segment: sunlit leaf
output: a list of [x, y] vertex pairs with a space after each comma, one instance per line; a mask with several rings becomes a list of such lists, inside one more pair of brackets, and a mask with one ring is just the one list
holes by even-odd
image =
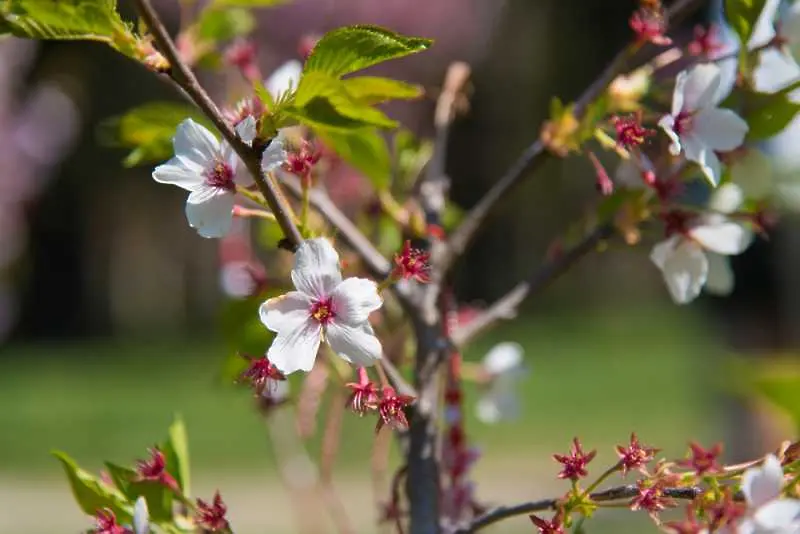
[[782, 131], [794, 118], [800, 109], [800, 104], [793, 102], [786, 93], [763, 93], [752, 91], [745, 91], [742, 98], [742, 113], [749, 126], [749, 130], [746, 139], [750, 141], [755, 141], [773, 137]]
[[331, 147], [340, 157], [365, 175], [376, 189], [383, 189], [389, 186], [391, 171], [391, 162], [388, 148], [385, 139], [377, 130], [373, 129], [360, 129], [347, 132], [328, 131], [324, 129], [319, 130], [318, 133], [327, 145]]
[[728, 22], [738, 36], [743, 45], [747, 44], [753, 32], [755, 24], [766, 3], [766, 0], [725, 0], [725, 14]]
[[104, 42], [126, 54], [131, 55], [136, 38], [132, 33], [130, 27], [122, 20], [117, 11], [116, 0], [5, 0], [0, 3], [0, 30], [22, 37], [49, 40], [90, 40]]
[[88, 515], [93, 515], [104, 508], [110, 508], [120, 519], [131, 518], [131, 507], [126, 504], [125, 496], [118, 490], [104, 483], [97, 477], [80, 468], [70, 456], [60, 451], [51, 452], [61, 463], [68, 478], [73, 495], [82, 511]]
[[101, 140], [107, 144], [134, 149], [125, 159], [123, 163], [126, 167], [166, 160], [173, 155], [172, 140], [179, 123], [189, 117], [213, 130], [213, 126], [207, 118], [195, 108], [185, 104], [173, 102], [151, 102], [130, 110], [120, 117], [114, 118], [106, 122], [101, 129]]
[[769, 362], [759, 364], [757, 370], [749, 369], [747, 375], [755, 391], [790, 416], [797, 430], [800, 431], [800, 366], [794, 361], [788, 359]]
[[392, 59], [426, 50], [433, 42], [429, 39], [403, 36], [377, 26], [359, 25], [336, 29], [324, 35], [316, 45], [306, 63], [304, 72], [324, 72], [336, 77], [352, 72]]
[[338, 114], [344, 117], [358, 121], [365, 125], [369, 125], [387, 128], [394, 128], [398, 124], [386, 116], [383, 112], [353, 98], [347, 90], [343, 81], [322, 72], [310, 72], [303, 75], [294, 98], [294, 106], [298, 108], [306, 108], [314, 100], [321, 99], [327, 101]]
[[413, 133], [408, 130], [402, 129], [395, 134], [393, 141], [394, 163], [397, 180], [395, 187], [407, 188], [411, 187], [418, 178], [423, 169], [431, 159], [433, 152], [433, 143], [429, 140], [421, 140], [415, 137]]
[[424, 93], [420, 86], [409, 84], [404, 82], [382, 77], [361, 76], [343, 80], [344, 86], [353, 98], [364, 103], [371, 104], [375, 104], [395, 99], [402, 99], [404, 100], [418, 98]]
[[190, 494], [190, 470], [188, 436], [185, 425], [181, 417], [177, 416], [169, 428], [167, 444], [164, 451], [168, 458], [175, 466], [174, 475], [184, 495], [188, 497]]

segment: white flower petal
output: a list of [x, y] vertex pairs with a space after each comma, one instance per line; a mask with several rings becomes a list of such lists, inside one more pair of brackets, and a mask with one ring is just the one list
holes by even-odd
[[782, 0], [766, 0], [753, 29], [747, 48], [751, 50], [756, 47], [765, 44], [775, 37], [776, 33], [774, 25], [774, 20], [778, 12]]
[[285, 136], [280, 130], [277, 135], [273, 138], [263, 152], [261, 162], [262, 170], [266, 173], [272, 172], [276, 170], [287, 160], [288, 156], [285, 149], [286, 141]]
[[152, 177], [156, 182], [175, 185], [189, 191], [192, 191], [198, 188], [205, 182], [205, 178], [202, 173], [204, 171], [193, 164], [185, 164], [184, 160], [178, 157], [174, 157], [167, 162], [156, 167], [152, 173]]
[[800, 4], [794, 3], [788, 10], [782, 20], [781, 29], [781, 34], [788, 42], [789, 49], [796, 62], [800, 62]]
[[133, 520], [134, 534], [149, 534], [149, 513], [146, 501], [143, 496], [139, 496], [135, 502]]
[[502, 415], [498, 406], [495, 402], [493, 398], [486, 396], [481, 396], [476, 405], [476, 415], [478, 420], [486, 424], [494, 424], [498, 422], [502, 419]]
[[758, 467], [753, 467], [745, 471], [742, 480], [742, 491], [750, 508], [756, 508], [761, 506], [774, 499], [778, 498], [783, 485], [783, 471], [780, 462], [775, 456], [770, 454], [766, 456], [762, 465]]
[[364, 367], [373, 365], [382, 355], [382, 347], [371, 326], [367, 323], [357, 326], [352, 326], [339, 322], [335, 319], [326, 326], [326, 340], [334, 351], [351, 364]]
[[298, 290], [317, 299], [328, 298], [333, 291], [342, 281], [338, 254], [328, 239], [324, 238], [317, 238], [308, 240], [300, 244], [295, 256], [295, 266], [291, 273], [292, 280]]
[[242, 141], [248, 145], [251, 145], [257, 134], [256, 119], [251, 115], [249, 115], [239, 122], [235, 127], [235, 131]]
[[173, 143], [176, 156], [186, 159], [204, 168], [211, 168], [220, 154], [219, 143], [212, 133], [202, 126], [191, 119], [186, 119], [178, 125], [176, 133], [173, 139]]
[[671, 154], [677, 156], [681, 151], [681, 140], [677, 133], [674, 131], [675, 121], [674, 117], [670, 115], [665, 115], [659, 120], [658, 124], [670, 139], [671, 143], [669, 149]]
[[310, 312], [312, 304], [311, 300], [304, 294], [296, 291], [292, 291], [278, 297], [269, 299], [262, 304], [259, 309], [259, 315], [262, 322], [269, 330], [278, 333], [296, 330], [300, 328], [310, 317]]
[[739, 185], [732, 183], [726, 183], [715, 189], [709, 202], [709, 208], [714, 211], [725, 214], [729, 214], [733, 213], [741, 207], [745, 199], [744, 193], [742, 189]]
[[297, 88], [302, 74], [303, 66], [298, 60], [291, 60], [286, 62], [276, 69], [266, 81], [265, 86], [272, 96], [277, 100], [284, 92]]
[[800, 500], [792, 499], [783, 499], [781, 500], [774, 500], [764, 505], [757, 510], [753, 517], [757, 531], [766, 534], [798, 534], [800, 531]]
[[492, 375], [498, 375], [519, 370], [523, 360], [524, 350], [520, 344], [513, 342], [504, 342], [496, 345], [484, 356], [482, 363], [483, 367]]
[[708, 273], [705, 286], [705, 290], [709, 293], [721, 296], [726, 296], [732, 293], [735, 279], [733, 271], [731, 267], [729, 257], [711, 252], [707, 252], [708, 268]]
[[741, 146], [749, 129], [748, 124], [731, 109], [712, 108], [699, 111], [694, 117], [692, 122], [693, 134], [699, 138], [706, 147], [719, 151], [729, 151]]
[[320, 323], [309, 317], [295, 329], [282, 328], [271, 344], [267, 353], [267, 358], [283, 373], [287, 375], [297, 371], [309, 372], [313, 367], [322, 338], [322, 329]]
[[651, 259], [661, 270], [671, 296], [676, 303], [683, 304], [690, 302], [697, 297], [706, 281], [708, 270], [708, 264], [707, 259], [701, 247], [687, 239], [678, 239], [674, 237], [655, 245], [651, 253]]
[[367, 321], [369, 314], [382, 306], [383, 301], [378, 292], [376, 283], [367, 279], [353, 277], [344, 280], [334, 290], [331, 295], [333, 302], [333, 309], [336, 316], [336, 320], [352, 326], [357, 326]]
[[673, 95], [671, 111], [671, 115], [674, 117], [684, 110], [684, 96], [685, 88], [688, 76], [688, 71], [681, 71], [677, 76], [673, 91]]
[[[712, 106], [718, 102], [718, 95], [721, 79], [721, 73], [719, 67], [712, 63], [699, 64], [686, 71], [685, 81], [682, 85], [683, 105], [681, 110], [690, 111], [698, 111]], [[676, 93], [678, 87], [676, 83]]]
[[693, 132], [682, 137], [684, 151], [687, 159], [696, 162], [700, 167], [704, 175], [712, 186], [716, 187], [719, 183], [721, 175], [721, 166], [718, 158], [714, 152], [705, 145], [701, 139], [695, 136]]
[[697, 226], [689, 230], [689, 235], [704, 248], [713, 252], [726, 255], [734, 255], [739, 254], [747, 248], [752, 241], [752, 233], [739, 223], [729, 221], [712, 223]]
[[185, 212], [190, 226], [196, 229], [199, 235], [208, 238], [219, 238], [227, 234], [232, 224], [232, 211], [234, 203], [234, 194], [224, 189], [204, 186], [190, 193], [187, 200]]

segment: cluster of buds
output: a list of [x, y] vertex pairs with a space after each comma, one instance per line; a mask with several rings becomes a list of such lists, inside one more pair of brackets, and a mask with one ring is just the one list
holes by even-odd
[[304, 188], [311, 187], [311, 175], [314, 167], [319, 161], [322, 155], [321, 151], [318, 147], [314, 147], [311, 143], [303, 139], [299, 150], [288, 153], [286, 161], [282, 165], [282, 169], [299, 177]]
[[643, 43], [650, 42], [659, 46], [668, 46], [673, 42], [666, 35], [668, 24], [665, 10], [660, 0], [640, 0], [640, 6], [629, 19], [629, 25], [636, 35], [639, 42]]
[[643, 144], [647, 138], [655, 134], [654, 130], [644, 127], [642, 123], [642, 112], [640, 110], [633, 114], [626, 116], [614, 116], [611, 120], [616, 132], [616, 137], [618, 146], [629, 150]]
[[378, 420], [376, 427], [376, 432], [380, 431], [385, 425], [397, 430], [404, 430], [408, 428], [408, 420], [404, 410], [416, 400], [413, 396], [398, 394], [391, 386], [385, 385], [380, 389], [370, 380], [366, 368], [358, 368], [358, 382], [345, 385], [351, 390], [351, 394], [347, 402], [349, 407], [361, 417], [369, 412], [377, 412]]
[[226, 61], [237, 68], [245, 79], [251, 82], [259, 81], [263, 78], [257, 62], [257, 49], [255, 43], [249, 40], [242, 39], [234, 42], [226, 50], [224, 56]]

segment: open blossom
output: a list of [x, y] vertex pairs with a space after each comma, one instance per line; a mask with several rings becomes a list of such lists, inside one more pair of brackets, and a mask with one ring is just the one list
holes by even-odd
[[526, 375], [526, 369], [523, 364], [524, 349], [518, 344], [511, 342], [505, 342], [497, 345], [490, 350], [483, 359], [482, 365], [489, 378], [489, 385], [478, 401], [476, 408], [478, 419], [487, 424], [496, 423], [505, 419], [513, 419], [519, 415], [519, 401], [516, 390], [519, 380]]
[[742, 480], [742, 489], [747, 505], [747, 514], [736, 527], [735, 531], [739, 534], [797, 534], [800, 530], [800, 500], [794, 499], [781, 499], [780, 495], [784, 481], [784, 474], [779, 460], [773, 455], [767, 455], [762, 466], [749, 469], [744, 473]]
[[670, 150], [673, 155], [679, 155], [683, 150], [687, 159], [697, 163], [710, 183], [715, 186], [719, 183], [721, 173], [720, 162], [714, 151], [730, 151], [741, 145], [749, 128], [746, 122], [733, 111], [717, 107], [721, 99], [720, 85], [721, 75], [719, 67], [713, 64], [700, 64], [680, 73], [677, 78], [674, 90], [671, 113], [662, 117], [658, 124], [672, 140]]
[[[236, 173], [238, 158], [226, 141], [219, 142], [213, 134], [204, 127], [191, 119], [186, 119], [178, 127], [173, 140], [175, 155], [172, 159], [156, 168], [153, 173], [154, 181], [175, 185], [190, 192], [186, 205], [186, 214], [188, 222], [203, 238], [219, 238], [228, 233], [232, 222], [232, 211], [237, 184]], [[245, 128], [255, 128], [255, 121], [242, 121], [237, 128], [243, 138], [247, 135]]]
[[265, 326], [278, 334], [267, 352], [268, 359], [285, 375], [300, 370], [308, 372], [312, 369], [320, 343], [324, 341], [345, 360], [358, 366], [369, 366], [382, 356], [381, 345], [368, 321], [368, 315], [382, 306], [382, 300], [373, 281], [354, 277], [342, 280], [338, 254], [328, 240], [323, 237], [304, 241], [298, 248], [291, 277], [296, 290], [266, 301], [260, 308], [260, 317]]
[[[706, 284], [714, 291], [721, 292], [730, 282], [725, 277], [731, 276], [729, 270], [725, 271], [725, 266], [716, 255], [728, 256], [742, 253], [752, 241], [752, 232], [723, 213], [717, 212], [694, 216], [679, 212], [672, 212], [666, 215], [668, 238], [653, 247], [650, 257], [654, 264], [661, 270], [670, 293], [674, 301], [679, 304], [685, 304], [695, 299]], [[724, 195], [738, 196], [736, 185], [727, 184], [719, 191]]]

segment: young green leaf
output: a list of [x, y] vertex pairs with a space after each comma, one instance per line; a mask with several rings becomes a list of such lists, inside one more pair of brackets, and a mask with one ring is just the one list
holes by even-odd
[[376, 104], [395, 99], [402, 99], [406, 100], [420, 97], [423, 93], [422, 87], [387, 78], [367, 76], [361, 76], [359, 77], [349, 78], [342, 80], [346, 89], [354, 99], [367, 104]]
[[179, 123], [190, 117], [213, 131], [213, 126], [207, 118], [195, 108], [181, 103], [171, 102], [151, 102], [130, 110], [120, 117], [110, 119], [103, 124], [100, 133], [102, 141], [113, 146], [120, 146], [134, 149], [122, 163], [127, 167], [169, 159], [172, 154], [172, 139]]
[[[389, 118], [382, 112], [368, 105], [353, 98], [347, 90], [342, 80], [338, 79], [323, 72], [308, 72], [303, 75], [294, 98], [294, 107], [306, 110], [317, 101], [322, 100], [328, 103], [330, 107], [339, 116], [355, 121], [363, 126], [374, 126], [388, 128], [394, 128], [397, 123]], [[330, 127], [336, 127], [332, 123]]]
[[82, 511], [88, 515], [94, 515], [103, 508], [109, 508], [121, 519], [130, 518], [132, 511], [130, 505], [126, 505], [126, 497], [116, 489], [102, 482], [95, 476], [80, 468], [70, 456], [60, 451], [53, 451], [52, 455], [60, 461], [68, 478], [73, 494]]
[[384, 137], [374, 128], [368, 129], [364, 128], [347, 132], [339, 132], [322, 129], [316, 131], [327, 145], [331, 147], [341, 158], [360, 171], [367, 177], [375, 188], [379, 190], [387, 188], [390, 182], [391, 172], [391, 161], [389, 151]]
[[185, 425], [181, 417], [177, 415], [168, 430], [168, 440], [164, 451], [167, 458], [168, 465], [174, 465], [174, 475], [184, 495], [188, 497], [190, 494], [190, 467], [189, 456], [188, 437]]
[[0, 27], [3, 31], [21, 37], [48, 40], [90, 40], [103, 42], [128, 55], [133, 54], [133, 44], [137, 39], [133, 34], [130, 27], [122, 20], [117, 11], [115, 0], [6, 0], [0, 4]]
[[746, 139], [750, 142], [769, 138], [781, 132], [794, 118], [800, 109], [800, 104], [793, 102], [786, 93], [763, 93], [752, 91], [748, 91], [743, 94], [743, 117], [749, 125], [749, 129]]
[[766, 0], [725, 0], [725, 12], [728, 22], [738, 36], [743, 46], [746, 46], [752, 34], [756, 22], [764, 7]]
[[316, 45], [306, 63], [304, 72], [323, 72], [338, 77], [392, 59], [426, 50], [433, 42], [429, 39], [403, 36], [377, 26], [358, 25], [336, 29], [324, 35]]

